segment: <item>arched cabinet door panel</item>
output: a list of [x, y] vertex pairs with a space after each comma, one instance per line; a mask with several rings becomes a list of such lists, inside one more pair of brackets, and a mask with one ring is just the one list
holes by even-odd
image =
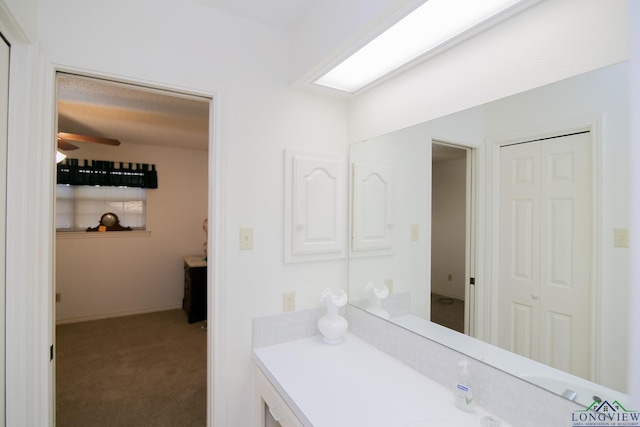
[[293, 262], [343, 258], [346, 254], [346, 179], [346, 162], [344, 156], [321, 153], [314, 153], [292, 150], [285, 150], [285, 261]]
[[392, 199], [393, 195], [392, 178], [392, 168], [388, 166], [360, 163], [353, 163], [353, 208], [352, 251], [381, 250], [390, 250], [392, 246], [393, 227], [392, 212]]

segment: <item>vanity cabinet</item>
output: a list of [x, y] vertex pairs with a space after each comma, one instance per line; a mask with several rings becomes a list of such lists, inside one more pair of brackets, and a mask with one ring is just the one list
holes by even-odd
[[260, 368], [256, 368], [256, 427], [303, 427], [303, 424], [299, 421], [280, 395], [263, 373]]
[[188, 321], [190, 323], [206, 320], [207, 312], [207, 263], [203, 256], [188, 256], [184, 258], [184, 287], [183, 308], [187, 315]]

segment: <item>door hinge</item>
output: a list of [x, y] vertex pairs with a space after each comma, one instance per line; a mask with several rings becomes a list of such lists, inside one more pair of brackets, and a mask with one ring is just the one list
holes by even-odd
[[475, 278], [471, 277], [470, 280], [470, 285], [475, 285]]
[[52, 344], [50, 347], [50, 361], [52, 361], [54, 356], [54, 347]]

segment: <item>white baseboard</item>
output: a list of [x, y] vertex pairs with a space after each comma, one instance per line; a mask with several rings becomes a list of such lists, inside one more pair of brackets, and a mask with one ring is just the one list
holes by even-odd
[[88, 316], [62, 319], [56, 319], [56, 325], [75, 323], [110, 318], [128, 316], [132, 315], [152, 313], [154, 312], [181, 309], [183, 305], [173, 305], [169, 306], [150, 308], [137, 310], [127, 311], [112, 313], [107, 313]]

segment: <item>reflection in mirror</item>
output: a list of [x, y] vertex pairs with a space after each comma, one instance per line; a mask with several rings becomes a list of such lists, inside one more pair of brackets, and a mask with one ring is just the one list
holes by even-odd
[[468, 334], [471, 327], [470, 322], [469, 309], [473, 304], [469, 293], [471, 289], [467, 287], [470, 269], [468, 252], [469, 234], [468, 224], [471, 217], [471, 204], [469, 199], [471, 183], [470, 163], [467, 158], [469, 149], [433, 140], [432, 145], [431, 250], [431, 321], [459, 332]]
[[[363, 218], [376, 218], [379, 227], [369, 227], [373, 238], [386, 232], [391, 245], [349, 251], [349, 295], [352, 304], [560, 395], [572, 389], [571, 398], [587, 407], [596, 395], [610, 401], [624, 399], [628, 389], [629, 250], [614, 241], [614, 230], [627, 229], [630, 224], [628, 63], [621, 63], [352, 145], [350, 149], [350, 164], [380, 165], [392, 173], [391, 189], [383, 192], [361, 187], [380, 204], [364, 206], [352, 196], [352, 212], [360, 207], [361, 215], [351, 217], [352, 236]], [[577, 181], [580, 196], [550, 195], [538, 186], [534, 197], [500, 183], [513, 171], [512, 180], [536, 181], [538, 172], [546, 179]], [[443, 142], [466, 149], [455, 174], [438, 161]], [[448, 328], [437, 311], [460, 299], [464, 307], [464, 324]], [[572, 312], [559, 310], [569, 305], [579, 307]], [[380, 205], [389, 213], [380, 218]], [[532, 159], [547, 158], [537, 166]]]

